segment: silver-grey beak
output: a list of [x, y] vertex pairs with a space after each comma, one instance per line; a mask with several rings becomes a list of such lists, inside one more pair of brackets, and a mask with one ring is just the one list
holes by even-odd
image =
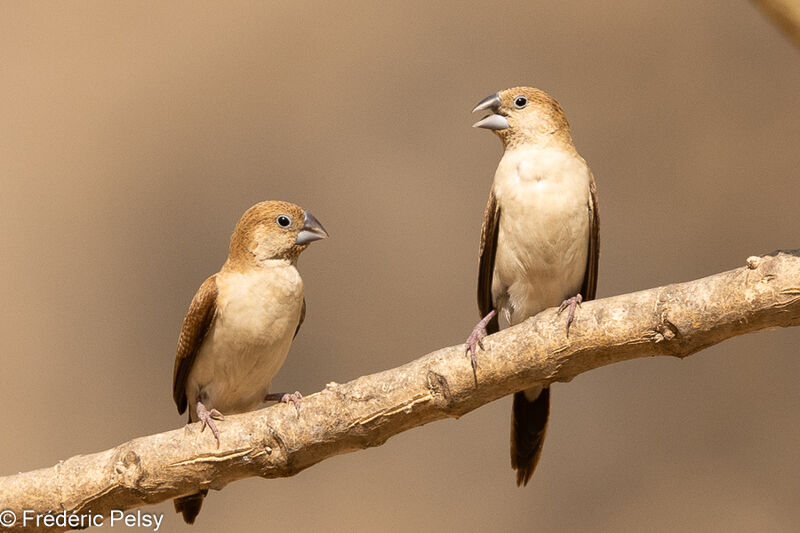
[[473, 112], [490, 109], [494, 114], [489, 115], [472, 125], [474, 128], [482, 128], [492, 130], [501, 130], [509, 128], [509, 124], [506, 117], [497, 113], [501, 106], [501, 102], [498, 92], [485, 98], [474, 107]]
[[504, 116], [496, 114], [489, 115], [472, 125], [477, 128], [482, 128], [492, 130], [501, 130], [509, 128], [509, 124], [507, 120]]
[[296, 239], [295, 244], [302, 245], [315, 241], [323, 239], [328, 237], [328, 234], [320, 222], [311, 214], [307, 211], [304, 211], [304, 226], [298, 234]]
[[495, 112], [501, 106], [501, 101], [498, 93], [495, 93], [489, 96], [488, 96], [482, 100], [476, 105], [472, 111], [472, 113], [482, 110], [490, 109]]

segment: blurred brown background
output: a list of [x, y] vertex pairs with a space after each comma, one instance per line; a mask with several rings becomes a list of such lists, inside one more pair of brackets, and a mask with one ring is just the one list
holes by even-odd
[[[309, 316], [273, 388], [312, 393], [326, 384], [393, 367], [437, 348], [462, 342], [477, 319], [475, 292], [478, 238], [484, 203], [502, 147], [490, 133], [470, 129], [472, 105], [490, 92], [522, 83], [550, 91], [567, 110], [577, 146], [597, 175], [602, 223], [599, 297], [695, 278], [741, 266], [749, 255], [798, 246], [798, 169], [800, 165], [800, 52], [748, 2], [621, 2], [294, 2], [4, 3], [0, 20], [0, 249], [0, 400], [2, 408], [0, 475], [44, 467], [75, 454], [99, 451], [134, 437], [183, 426], [171, 398], [172, 365], [180, 323], [196, 287], [223, 262], [234, 223], [248, 206], [263, 199], [290, 199], [311, 210], [333, 236], [304, 254], [299, 266], [306, 282]], [[516, 489], [508, 457], [509, 398], [457, 420], [432, 424], [394, 438], [381, 447], [328, 460], [290, 479], [239, 481], [207, 499], [194, 531], [794, 531], [800, 527], [800, 365], [797, 330], [780, 330], [735, 339], [683, 361], [661, 358], [614, 365], [555, 386], [550, 430], [540, 466], [528, 489]], [[167, 502], [148, 511], [165, 512], [163, 531], [186, 530]]]

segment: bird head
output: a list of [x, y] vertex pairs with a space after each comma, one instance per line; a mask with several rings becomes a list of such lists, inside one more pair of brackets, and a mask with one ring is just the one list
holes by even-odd
[[544, 91], [530, 87], [515, 87], [498, 92], [485, 98], [475, 106], [472, 112], [490, 110], [491, 114], [476, 122], [472, 127], [490, 129], [499, 136], [505, 147], [526, 143], [545, 143], [566, 137], [570, 142], [569, 127], [565, 114], [557, 101]]
[[285, 260], [294, 262], [302, 251], [313, 241], [327, 238], [328, 234], [322, 225], [313, 215], [292, 203], [280, 201], [264, 201], [253, 206], [244, 213], [238, 222], [231, 238], [229, 257], [229, 261], [247, 265], [260, 265], [269, 260]]

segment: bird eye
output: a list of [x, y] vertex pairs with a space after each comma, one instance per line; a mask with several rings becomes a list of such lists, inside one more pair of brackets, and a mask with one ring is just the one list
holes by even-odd
[[289, 216], [285, 215], [279, 215], [276, 220], [276, 222], [280, 227], [285, 228], [289, 227], [291, 224], [291, 219]]
[[514, 103], [515, 106], [520, 109], [524, 108], [527, 104], [528, 103], [528, 99], [523, 96], [519, 96], [515, 98]]

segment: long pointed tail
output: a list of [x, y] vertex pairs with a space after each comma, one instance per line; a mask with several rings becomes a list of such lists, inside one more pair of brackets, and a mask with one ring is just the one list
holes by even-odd
[[511, 465], [517, 472], [517, 486], [527, 485], [537, 465], [545, 438], [549, 413], [550, 393], [549, 388], [542, 388], [538, 395], [531, 400], [529, 398], [537, 391], [533, 390], [514, 393], [513, 402], [511, 432]]
[[176, 512], [181, 513], [184, 519], [187, 524], [193, 524], [200, 511], [204, 499], [208, 492], [208, 490], [203, 490], [197, 493], [177, 498], [173, 501]]

